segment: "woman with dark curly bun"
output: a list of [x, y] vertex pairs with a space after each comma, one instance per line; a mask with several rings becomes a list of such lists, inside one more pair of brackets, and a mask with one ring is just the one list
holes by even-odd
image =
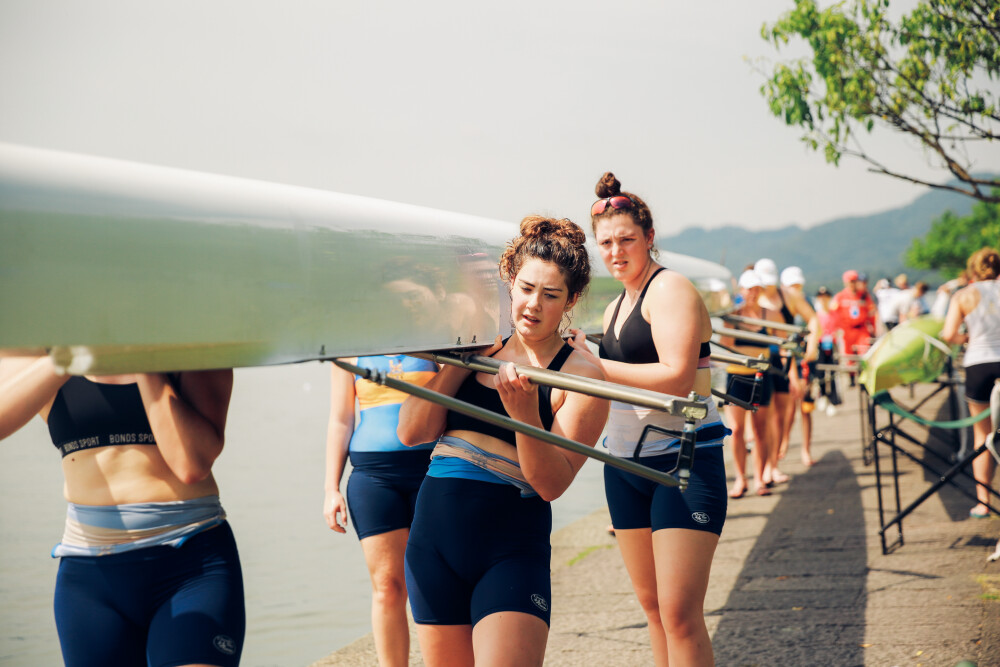
[[[402, 405], [398, 435], [407, 446], [437, 440], [428, 472], [419, 492], [405, 557], [406, 582], [423, 657], [427, 665], [542, 665], [550, 620], [551, 502], [565, 491], [585, 461], [583, 456], [411, 397]], [[485, 353], [505, 362], [496, 377], [447, 366], [426, 384], [429, 388], [593, 447], [606, 423], [608, 402], [582, 394], [540, 387], [516, 372], [513, 364], [531, 365], [603, 380], [599, 369], [563, 341], [559, 325], [589, 285], [590, 269], [583, 230], [571, 221], [531, 216], [521, 222], [520, 235], [510, 242], [499, 263], [500, 276], [510, 287], [514, 333], [505, 341], [498, 339]]]
[[[711, 400], [709, 414], [697, 424], [697, 449], [689, 487], [682, 493], [676, 488], [657, 484], [605, 465], [605, 485], [613, 526], [634, 589], [647, 618], [656, 665], [694, 665], [713, 665], [713, 653], [703, 614], [711, 564], [727, 512], [727, 492], [722, 446], [727, 430]], [[609, 381], [683, 397], [694, 391], [701, 396], [710, 396], [709, 346], [712, 330], [709, 314], [697, 291], [686, 277], [657, 263], [652, 215], [647, 205], [636, 195], [622, 191], [620, 182], [609, 171], [598, 181], [591, 217], [599, 252], [611, 275], [623, 284], [624, 290], [605, 310], [599, 359], [589, 352], [583, 332], [574, 331], [573, 348], [601, 369]], [[677, 431], [683, 427], [683, 418], [612, 401], [606, 441], [610, 454], [630, 459], [646, 424]], [[678, 458], [678, 439], [669, 436], [643, 445], [641, 463], [661, 471], [673, 470]]]
[[[967, 343], [963, 361], [965, 369], [965, 394], [971, 416], [976, 416], [989, 409], [991, 396], [995, 383], [1000, 381], [1000, 253], [992, 247], [984, 247], [971, 255], [967, 262], [967, 272], [973, 282], [955, 293], [950, 303], [940, 337], [950, 343]], [[989, 516], [990, 489], [996, 465], [990, 453], [984, 452], [974, 459], [972, 464], [979, 503], [968, 512], [972, 518], [985, 518]], [[988, 417], [973, 424], [975, 446], [980, 447], [997, 426]], [[962, 334], [960, 327], [964, 322], [967, 332]]]

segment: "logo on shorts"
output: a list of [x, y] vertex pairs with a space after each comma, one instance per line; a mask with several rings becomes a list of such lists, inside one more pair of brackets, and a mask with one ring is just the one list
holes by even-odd
[[213, 640], [213, 644], [216, 649], [222, 653], [228, 655], [234, 655], [236, 651], [236, 642], [231, 638], [225, 635], [216, 635]]
[[530, 597], [532, 603], [542, 611], [547, 613], [548, 609], [548, 604], [545, 598], [538, 594], [532, 594]]
[[694, 512], [691, 516], [693, 520], [701, 524], [706, 524], [710, 522], [710, 518], [708, 514], [704, 512]]

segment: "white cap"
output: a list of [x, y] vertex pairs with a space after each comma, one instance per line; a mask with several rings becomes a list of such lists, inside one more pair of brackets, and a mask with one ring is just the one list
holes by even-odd
[[754, 266], [754, 270], [758, 275], [763, 286], [769, 286], [778, 284], [778, 273], [776, 264], [772, 259], [766, 258], [762, 258], [757, 261]]
[[781, 284], [785, 286], [800, 285], [804, 285], [805, 281], [804, 275], [801, 268], [796, 266], [791, 266], [784, 269], [781, 273], [780, 278]]
[[743, 289], [750, 289], [756, 287], [762, 287], [763, 285], [758, 274], [755, 270], [745, 270], [738, 280], [738, 286]]

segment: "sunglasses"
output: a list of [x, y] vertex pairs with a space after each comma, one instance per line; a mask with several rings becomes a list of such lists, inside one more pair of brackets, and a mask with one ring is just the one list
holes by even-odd
[[616, 210], [620, 210], [632, 208], [634, 204], [630, 198], [622, 195], [618, 195], [598, 200], [592, 205], [591, 212], [591, 216], [597, 216], [603, 214], [607, 209], [609, 205]]

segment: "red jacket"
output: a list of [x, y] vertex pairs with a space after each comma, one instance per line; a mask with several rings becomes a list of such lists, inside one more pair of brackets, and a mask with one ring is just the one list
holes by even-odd
[[876, 315], [877, 310], [872, 298], [867, 292], [852, 292], [846, 288], [835, 295], [830, 304], [830, 313], [837, 328], [846, 331], [862, 329], [872, 336], [875, 332]]

